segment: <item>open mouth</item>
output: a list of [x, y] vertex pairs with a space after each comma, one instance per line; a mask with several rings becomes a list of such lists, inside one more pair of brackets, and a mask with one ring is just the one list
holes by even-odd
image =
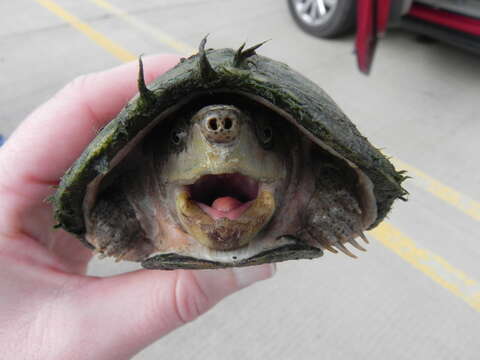
[[235, 172], [234, 174], [204, 175], [193, 184], [186, 187], [191, 200], [195, 202], [200, 208], [214, 220], [223, 218], [227, 218], [231, 220], [236, 220], [250, 207], [258, 195], [259, 187], [259, 182], [250, 177]]
[[196, 240], [209, 248], [220, 250], [231, 250], [247, 245], [268, 222], [275, 210], [275, 200], [271, 190], [262, 186], [260, 182], [250, 177], [237, 173], [232, 174], [204, 175], [191, 185], [182, 186], [176, 197], [177, 214], [184, 229]]

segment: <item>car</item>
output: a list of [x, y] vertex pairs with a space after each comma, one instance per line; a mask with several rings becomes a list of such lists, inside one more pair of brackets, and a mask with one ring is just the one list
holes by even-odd
[[356, 30], [356, 37], [355, 46], [358, 66], [361, 72], [369, 73], [379, 35], [386, 31], [387, 26], [398, 26], [432, 38], [441, 40], [480, 54], [480, 0], [423, 0], [419, 1], [405, 0], [287, 0], [290, 12], [294, 20], [301, 29], [314, 36], [322, 38], [334, 38]]

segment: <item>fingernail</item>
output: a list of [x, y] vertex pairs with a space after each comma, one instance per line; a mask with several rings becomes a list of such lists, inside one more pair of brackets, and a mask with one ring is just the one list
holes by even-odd
[[239, 287], [245, 287], [254, 283], [258, 281], [265, 280], [272, 277], [276, 273], [276, 268], [275, 264], [265, 264], [267, 265], [251, 266], [243, 268], [234, 268], [233, 272]]

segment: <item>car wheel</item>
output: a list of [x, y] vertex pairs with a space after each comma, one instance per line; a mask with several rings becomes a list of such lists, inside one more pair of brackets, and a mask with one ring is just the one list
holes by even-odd
[[301, 29], [308, 33], [317, 37], [327, 38], [331, 38], [339, 36], [349, 32], [355, 26], [356, 8], [356, 0], [287, 0], [290, 12], [295, 21]]

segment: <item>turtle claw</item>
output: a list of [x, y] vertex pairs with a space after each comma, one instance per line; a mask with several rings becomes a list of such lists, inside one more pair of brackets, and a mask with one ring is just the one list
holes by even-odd
[[357, 259], [357, 256], [354, 254], [343, 245], [342, 243], [338, 242], [334, 245], [339, 251], [340, 251], [347, 255], [347, 256], [351, 257], [355, 259]]
[[348, 240], [349, 243], [357, 249], [361, 251], [368, 251], [360, 245], [357, 241], [352, 238], [353, 239]]
[[365, 235], [364, 235], [361, 231], [359, 235], [366, 244], [369, 244], [369, 241]]
[[338, 252], [335, 248], [330, 245], [326, 245], [322, 244], [323, 248], [324, 248], [329, 251], [335, 254], [339, 253]]

